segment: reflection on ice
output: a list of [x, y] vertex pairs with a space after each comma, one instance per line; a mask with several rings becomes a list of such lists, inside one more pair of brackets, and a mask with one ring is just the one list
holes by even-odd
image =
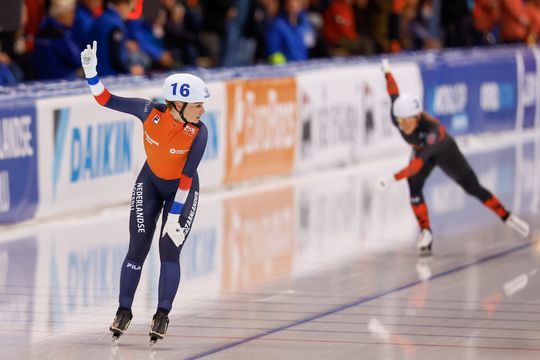
[[[382, 163], [374, 163], [288, 180], [242, 192], [202, 193], [200, 206], [194, 227], [181, 255], [182, 278], [179, 292], [173, 313], [196, 312], [201, 299], [212, 299], [231, 293], [256, 291], [279, 281], [320, 274], [350, 260], [357, 260], [392, 250], [416, 253], [414, 243], [418, 230], [410, 208], [406, 184], [400, 182], [384, 193], [373, 192], [372, 184], [380, 175], [394, 171], [406, 163], [406, 153]], [[126, 252], [128, 240], [128, 207], [122, 206], [95, 216], [84, 215], [84, 219], [48, 222], [5, 229], [0, 235], [0, 314], [3, 324], [16, 322], [15, 331], [28, 331], [30, 335], [17, 341], [36, 341], [67, 331], [105, 332], [117, 306], [119, 270]], [[505, 145], [490, 151], [468, 152], [467, 156], [483, 183], [490, 188], [511, 208], [529, 218], [540, 211], [540, 155], [538, 142], [526, 141], [523, 146]], [[469, 232], [480, 232], [487, 226], [501, 226], [500, 232], [507, 231], [493, 215], [438, 171], [428, 180], [425, 194], [431, 213], [436, 253], [438, 238], [456, 237]], [[134, 305], [135, 319], [145, 326], [157, 304], [157, 282], [159, 275], [159, 257], [154, 246], [145, 263]], [[494, 310], [501, 297], [510, 297], [524, 290], [535, 271], [511, 278], [494, 294], [486, 296], [485, 307]], [[414, 264], [424, 299], [436, 264], [430, 259]], [[368, 328], [380, 339], [404, 344], [406, 351], [414, 349], [406, 340], [388, 332], [382, 323], [374, 318]], [[455, 249], [471, 245], [456, 241]], [[415, 309], [421, 309], [424, 303], [416, 301]]]

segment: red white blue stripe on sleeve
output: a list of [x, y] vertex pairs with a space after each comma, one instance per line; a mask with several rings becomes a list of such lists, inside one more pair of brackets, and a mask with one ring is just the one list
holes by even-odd
[[175, 196], [174, 202], [170, 211], [170, 213], [175, 214], [180, 214], [182, 211], [192, 185], [192, 178], [182, 174], [179, 185], [178, 189]]
[[108, 102], [111, 96], [110, 92], [107, 90], [99, 79], [97, 75], [96, 76], [92, 78], [88, 78], [87, 81], [91, 90], [92, 93], [99, 104], [103, 106], [104, 105]]

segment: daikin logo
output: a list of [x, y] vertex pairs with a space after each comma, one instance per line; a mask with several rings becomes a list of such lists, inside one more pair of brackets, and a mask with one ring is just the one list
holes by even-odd
[[[91, 123], [87, 125], [78, 126], [70, 123], [70, 108], [62, 108], [54, 111], [54, 142], [53, 179], [54, 193], [60, 182], [68, 181], [73, 183], [130, 172], [132, 165], [132, 157], [131, 153], [133, 133], [133, 122], [128, 120], [113, 121], [102, 123]], [[62, 170], [68, 163], [67, 179]], [[69, 159], [64, 159], [65, 151], [69, 152]]]

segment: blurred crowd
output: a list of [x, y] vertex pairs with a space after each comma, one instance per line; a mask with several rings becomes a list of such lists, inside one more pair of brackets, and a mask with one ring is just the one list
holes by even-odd
[[[69, 0], [12, 0], [20, 3], [20, 23], [19, 28], [14, 30], [0, 30], [0, 85], [12, 85], [23, 81], [53, 79], [71, 79], [82, 76], [80, 65], [80, 51], [94, 40], [98, 40], [98, 70], [100, 75], [131, 74], [144, 74], [189, 66], [220, 67], [240, 66], [260, 63], [279, 64], [316, 58], [375, 54], [448, 47], [462, 47], [525, 42], [531, 44], [536, 43], [540, 30], [540, 0]], [[150, 14], [144, 10], [148, 6], [156, 9]]]

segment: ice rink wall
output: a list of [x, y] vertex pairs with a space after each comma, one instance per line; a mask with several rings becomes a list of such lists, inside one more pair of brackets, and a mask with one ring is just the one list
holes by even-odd
[[[318, 61], [281, 67], [258, 66], [246, 68], [193, 72], [208, 81], [211, 95], [203, 119], [209, 130], [207, 149], [199, 171], [203, 189], [226, 187], [271, 177], [318, 171], [339, 165], [362, 162], [373, 157], [389, 156], [398, 149], [407, 149], [390, 122], [390, 102], [378, 59], [337, 59], [330, 61]], [[142, 124], [135, 117], [98, 106], [84, 80], [72, 82], [39, 83], [0, 90], [0, 223], [9, 224], [26, 220], [101, 208], [130, 201], [132, 183], [144, 161]], [[411, 92], [423, 99], [425, 109], [441, 120], [454, 135], [462, 135], [522, 131], [534, 128], [539, 122], [539, 51], [531, 48], [512, 47], [508, 48], [488, 48], [438, 53], [421, 53], [389, 58], [401, 92]], [[101, 79], [115, 95], [161, 100], [162, 76], [153, 78], [121, 77]]]

